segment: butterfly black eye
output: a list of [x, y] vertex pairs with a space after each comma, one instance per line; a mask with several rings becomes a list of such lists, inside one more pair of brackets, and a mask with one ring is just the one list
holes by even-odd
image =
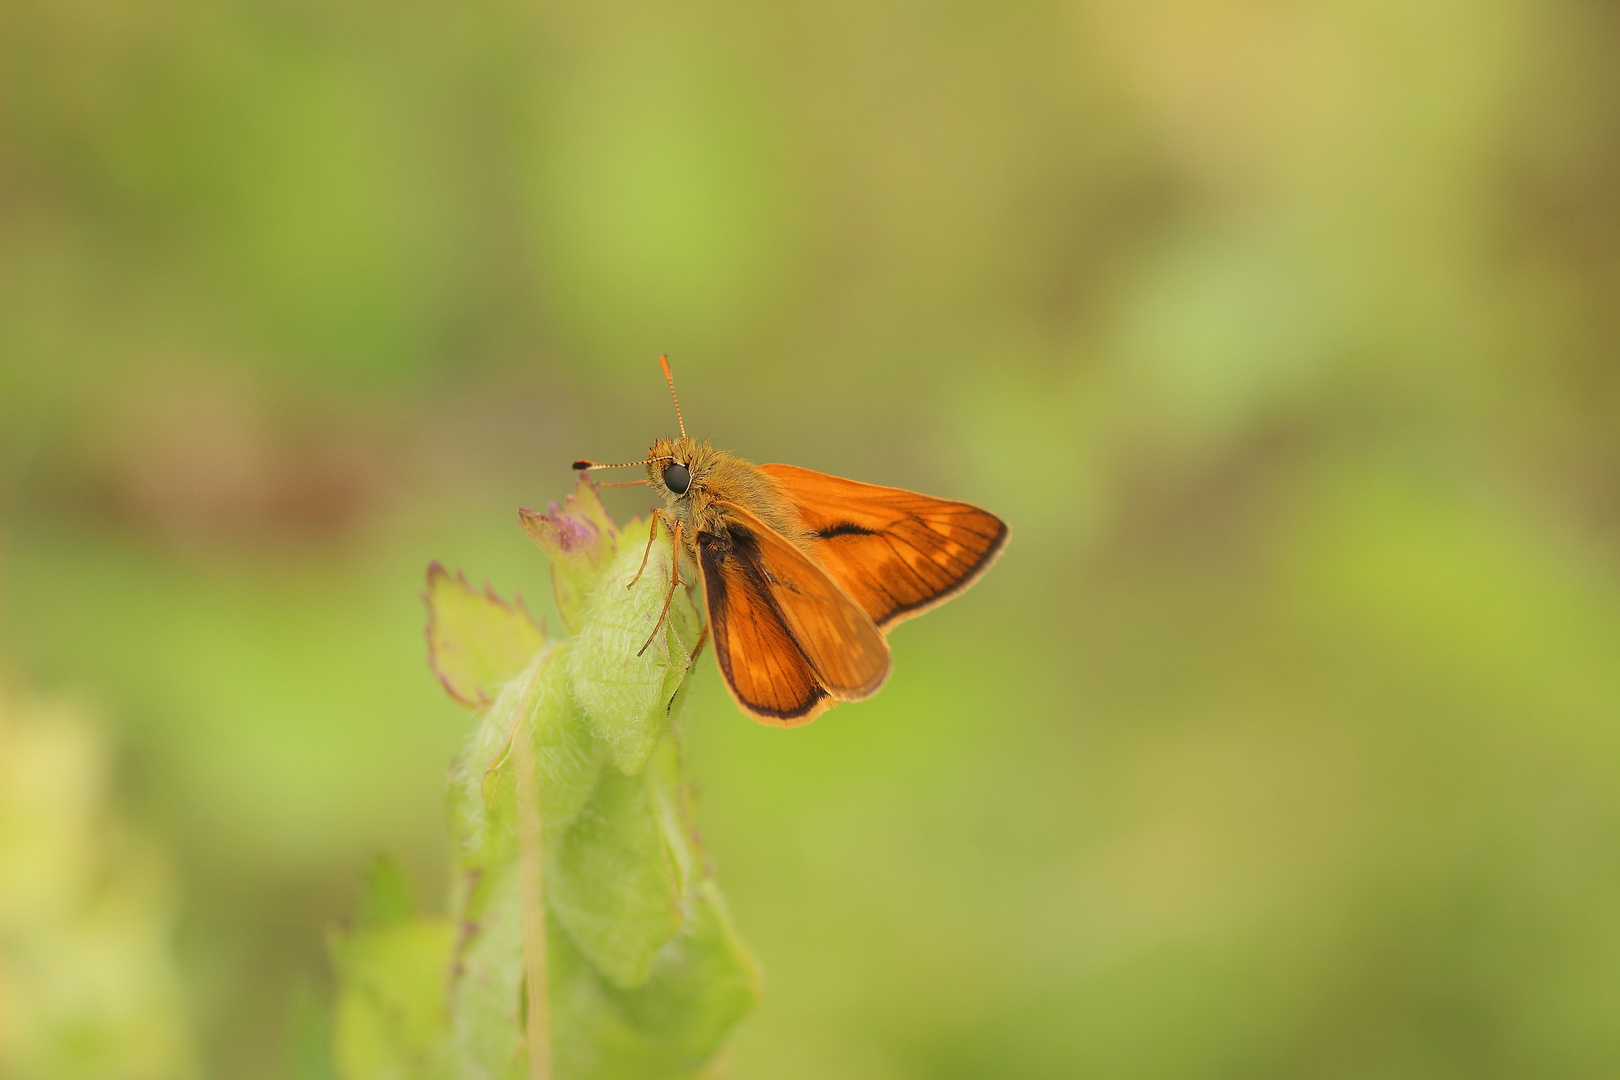
[[683, 495], [688, 491], [691, 480], [691, 474], [687, 467], [678, 463], [672, 463], [663, 470], [662, 478], [667, 487], [677, 495]]

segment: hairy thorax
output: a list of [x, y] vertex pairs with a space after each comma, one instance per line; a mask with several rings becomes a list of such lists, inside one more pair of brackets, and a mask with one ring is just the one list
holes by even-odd
[[[708, 439], [700, 442], [685, 436], [675, 439], [661, 438], [650, 449], [647, 470], [650, 484], [663, 498], [666, 512], [680, 523], [688, 547], [692, 547], [699, 533], [727, 537], [726, 505], [740, 506], [758, 516], [767, 526], [804, 548], [803, 530], [790, 504], [770, 477], [751, 463], [712, 446]], [[678, 493], [665, 484], [664, 473], [671, 463], [684, 466], [690, 473], [690, 482], [685, 494]]]

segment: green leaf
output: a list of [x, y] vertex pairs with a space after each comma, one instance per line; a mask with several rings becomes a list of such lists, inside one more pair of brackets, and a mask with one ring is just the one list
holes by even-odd
[[429, 613], [426, 631], [430, 665], [451, 696], [467, 706], [488, 706], [503, 684], [526, 667], [545, 642], [544, 633], [527, 611], [519, 597], [510, 605], [486, 586], [483, 591], [475, 590], [460, 571], [453, 578], [437, 561], [429, 566], [425, 599]]
[[451, 1021], [446, 1055], [452, 1076], [500, 1078], [519, 1076], [523, 1055], [521, 996], [523, 972], [521, 891], [515, 858], [506, 864], [465, 873], [458, 882], [459, 908], [456, 921], [460, 932], [450, 969], [449, 1006]]
[[510, 765], [510, 740], [521, 735], [520, 723], [534, 712], [545, 693], [547, 673], [554, 670], [555, 645], [535, 656], [529, 666], [508, 682], [475, 729], [451, 773], [449, 806], [455, 858], [450, 916], [458, 931], [448, 970], [449, 1027], [444, 1054], [451, 1076], [503, 1078], [517, 1075], [521, 1061], [520, 990], [522, 982], [522, 919], [517, 863], [518, 840], [515, 786]]
[[553, 933], [551, 994], [554, 1023], [554, 1058], [558, 1076], [574, 1080], [655, 1080], [694, 1076], [714, 1054], [728, 1032], [757, 1002], [762, 992], [758, 966], [738, 939], [718, 890], [711, 881], [702, 881], [688, 899], [682, 930], [660, 950], [645, 982], [634, 990], [619, 989], [601, 978], [588, 961], [562, 934]]
[[673, 737], [666, 737], [659, 745], [646, 770], [654, 811], [676, 874], [677, 890], [684, 897], [690, 882], [696, 878], [700, 869], [693, 827], [690, 818], [686, 787], [682, 779], [679, 745]]
[[509, 682], [494, 705], [483, 717], [451, 771], [449, 800], [453, 833], [462, 851], [461, 862], [468, 867], [482, 868], [513, 859], [517, 841], [512, 742], [526, 727], [534, 741], [539, 776], [542, 817], [549, 832], [567, 827], [595, 789], [604, 756], [571, 692], [561, 658], [570, 649], [566, 643], [550, 646], [535, 657], [530, 667]]
[[570, 830], [561, 839], [547, 868], [548, 902], [552, 916], [565, 928], [589, 960], [611, 983], [631, 989], [645, 981], [659, 949], [681, 928], [680, 884], [661, 820], [651, 771], [629, 777], [615, 770], [603, 770], [597, 788]]
[[559, 647], [553, 646], [535, 656], [529, 666], [509, 681], [482, 719], [451, 772], [450, 811], [455, 857], [451, 913], [459, 932], [449, 971], [449, 1025], [446, 1053], [452, 1075], [499, 1078], [516, 1075], [522, 1059], [520, 992], [523, 972], [521, 900], [517, 868], [518, 842], [516, 791], [510, 761], [511, 739], [523, 736], [522, 722], [533, 715], [547, 694], [548, 674], [560, 668], [553, 661]]
[[[665, 624], [647, 645], [668, 593], [672, 554], [668, 546], [656, 543], [646, 549], [650, 521], [629, 524], [622, 536], [621, 549], [602, 571], [599, 586], [587, 597], [580, 616], [575, 642], [567, 660], [571, 684], [596, 734], [607, 746], [611, 761], [625, 774], [641, 771], [667, 726], [671, 703], [689, 668], [691, 652], [697, 642], [700, 619], [684, 589], [676, 589]], [[636, 579], [645, 551], [648, 565]]]
[[682, 931], [659, 954], [646, 984], [635, 992], [607, 991], [607, 995], [631, 1027], [650, 1045], [660, 1050], [677, 1068], [696, 1069], [712, 1055], [729, 1029], [757, 1003], [762, 994], [762, 979], [757, 963], [740, 941], [717, 886], [709, 879], [699, 883], [690, 898]]
[[573, 821], [597, 785], [605, 750], [594, 736], [585, 714], [574, 695], [568, 677], [565, 654], [572, 651], [567, 644], [556, 648], [558, 658], [546, 669], [532, 716], [532, 732], [539, 783], [539, 799], [543, 821], [549, 831], [561, 829]]
[[510, 741], [517, 732], [520, 720], [534, 710], [543, 686], [543, 676], [555, 651], [554, 647], [536, 654], [528, 667], [504, 685], [494, 705], [483, 716], [451, 771], [449, 801], [452, 831], [457, 847], [457, 862], [461, 867], [480, 870], [512, 860], [516, 851], [515, 798], [510, 769], [502, 766], [510, 757]]

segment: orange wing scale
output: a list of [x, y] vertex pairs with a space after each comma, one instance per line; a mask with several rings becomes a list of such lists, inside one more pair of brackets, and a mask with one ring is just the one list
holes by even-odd
[[741, 708], [764, 721], [789, 726], [806, 723], [837, 701], [858, 700], [877, 692], [889, 672], [889, 648], [868, 616], [812, 560], [746, 510], [725, 503], [728, 537], [700, 534], [697, 543], [717, 661], [733, 696]]
[[920, 614], [967, 588], [990, 567], [1005, 546], [1009, 528], [992, 514], [967, 503], [938, 499], [901, 489], [861, 483], [789, 465], [769, 464], [760, 466], [795, 507], [814, 558], [840, 588], [861, 607], [884, 633], [900, 622]]

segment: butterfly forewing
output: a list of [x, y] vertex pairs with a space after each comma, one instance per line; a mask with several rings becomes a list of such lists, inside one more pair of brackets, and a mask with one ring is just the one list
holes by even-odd
[[884, 631], [905, 619], [922, 613], [972, 584], [999, 556], [1009, 534], [1006, 525], [993, 515], [970, 504], [934, 498], [905, 490], [861, 483], [789, 465], [769, 464], [760, 466], [795, 507], [815, 557], [828, 574]]

